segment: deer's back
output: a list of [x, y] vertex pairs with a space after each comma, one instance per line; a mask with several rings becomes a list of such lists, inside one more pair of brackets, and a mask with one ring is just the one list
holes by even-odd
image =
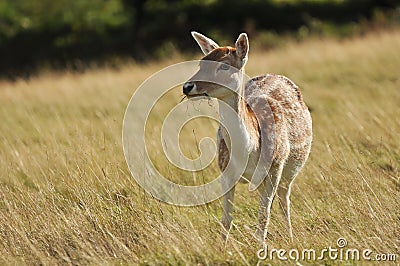
[[[289, 79], [280, 75], [266, 74], [268, 75], [259, 76], [252, 78], [247, 84], [245, 91], [245, 95], [246, 99], [261, 97], [266, 97], [267, 100], [274, 115], [276, 132], [278, 134], [277, 139], [287, 139], [290, 149], [290, 153], [293, 153], [294, 149], [299, 151], [304, 150], [305, 155], [308, 156], [309, 148], [312, 137], [312, 123], [309, 111], [303, 100], [302, 96], [297, 86]], [[285, 135], [280, 137], [279, 134]]]

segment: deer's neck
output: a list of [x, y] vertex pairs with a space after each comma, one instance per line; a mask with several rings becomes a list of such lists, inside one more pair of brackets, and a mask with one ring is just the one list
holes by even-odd
[[[244, 67], [241, 71], [240, 79], [238, 82], [238, 91], [227, 97], [221, 100], [223, 100], [225, 104], [220, 104], [219, 108], [220, 112], [220, 118], [222, 123], [238, 123], [241, 137], [246, 143], [250, 151], [259, 148], [259, 133], [257, 120], [254, 114], [248, 106], [245, 99], [245, 95], [244, 90], [245, 90]], [[232, 118], [233, 110], [235, 114], [236, 112], [236, 117]], [[224, 136], [225, 141], [227, 141], [226, 137]]]

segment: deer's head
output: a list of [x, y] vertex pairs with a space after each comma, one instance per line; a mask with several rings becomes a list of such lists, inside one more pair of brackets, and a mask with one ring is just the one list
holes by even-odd
[[189, 98], [203, 95], [220, 99], [233, 96], [239, 89], [242, 85], [243, 73], [242, 71], [247, 61], [248, 56], [249, 44], [247, 34], [245, 33], [240, 34], [235, 44], [235, 47], [226, 46], [220, 47], [217, 43], [201, 34], [196, 32], [192, 32], [192, 36], [196, 41], [205, 55], [200, 62], [200, 68], [198, 72], [183, 85], [183, 93]]

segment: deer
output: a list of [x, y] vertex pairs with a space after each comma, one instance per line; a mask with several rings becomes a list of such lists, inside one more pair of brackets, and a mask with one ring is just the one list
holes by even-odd
[[[297, 85], [284, 75], [268, 74], [257, 76], [245, 83], [242, 77], [245, 72], [245, 66], [248, 60], [249, 46], [249, 41], [246, 33], [241, 33], [236, 40], [234, 47], [228, 46], [220, 46], [213, 40], [193, 30], [191, 34], [205, 55], [199, 62], [211, 61], [215, 64], [202, 66], [192, 77], [183, 84], [183, 93], [189, 99], [201, 96], [215, 98], [224, 103], [237, 112], [239, 125], [238, 133], [244, 144], [250, 158], [240, 181], [248, 182], [254, 168], [254, 158], [260, 158], [261, 129], [254, 110], [245, 102], [251, 97], [257, 101], [262, 100], [269, 105], [273, 117], [274, 129], [274, 148], [271, 162], [259, 162], [269, 166], [260, 185], [256, 188], [260, 203], [258, 215], [258, 223], [255, 235], [262, 243], [266, 240], [272, 204], [277, 195], [282, 213], [288, 228], [288, 235], [293, 241], [293, 235], [290, 212], [290, 199], [291, 189], [295, 178], [303, 167], [310, 154], [312, 139], [312, 119], [307, 106]], [[217, 140], [218, 164], [220, 171], [224, 171], [230, 159], [231, 144], [225, 128], [220, 125], [217, 134]], [[234, 201], [235, 185], [223, 196], [223, 212], [221, 222], [224, 230], [223, 237], [227, 237], [232, 225], [232, 214]], [[235, 92], [223, 86], [211, 83], [199, 78], [228, 70], [230, 68], [239, 69], [238, 74], [229, 76], [231, 84], [238, 84]], [[220, 120], [224, 115], [225, 108], [219, 107]]]

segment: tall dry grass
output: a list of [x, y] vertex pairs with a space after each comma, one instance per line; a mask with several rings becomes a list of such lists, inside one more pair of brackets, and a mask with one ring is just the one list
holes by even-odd
[[[0, 81], [0, 264], [164, 264], [256, 264], [258, 245], [253, 236], [257, 222], [258, 201], [256, 195], [248, 192], [245, 185], [240, 185], [235, 199], [234, 226], [226, 243], [220, 237], [221, 204], [219, 200], [205, 206], [186, 208], [167, 205], [152, 198], [137, 185], [127, 169], [122, 152], [121, 131], [124, 110], [133, 91], [152, 73], [180, 59], [175, 58], [170, 61], [146, 65], [128, 64], [120, 69], [96, 69], [82, 74], [70, 73], [45, 73], [29, 80]], [[345, 41], [313, 40], [301, 44], [291, 43], [282, 48], [268, 52], [251, 51], [247, 71], [250, 76], [267, 72], [280, 73], [288, 76], [300, 86], [305, 100], [311, 108], [314, 126], [314, 140], [310, 159], [296, 180], [292, 194], [292, 220], [294, 232], [294, 242], [290, 244], [285, 234], [286, 229], [277, 206], [274, 206], [268, 240], [269, 247], [291, 249], [335, 247], [338, 237], [347, 238], [349, 248], [370, 249], [375, 253], [394, 253], [399, 263], [400, 208], [399, 204], [400, 194], [400, 90], [400, 31], [372, 33], [364, 37]], [[182, 97], [181, 92], [177, 89], [166, 97], [170, 104], [178, 103]], [[203, 131], [194, 124], [187, 131], [187, 136], [197, 131], [200, 139]], [[354, 261], [337, 262], [326, 260], [321, 264], [360, 264]], [[176, 181], [186, 182], [193, 176], [181, 174]], [[149, 144], [155, 152], [160, 151], [160, 144], [155, 141]], [[217, 170], [214, 163], [207, 174], [217, 174]], [[205, 131], [213, 132], [216, 125], [210, 124]], [[169, 167], [160, 159], [160, 167]], [[300, 264], [315, 264], [312, 260]]]

